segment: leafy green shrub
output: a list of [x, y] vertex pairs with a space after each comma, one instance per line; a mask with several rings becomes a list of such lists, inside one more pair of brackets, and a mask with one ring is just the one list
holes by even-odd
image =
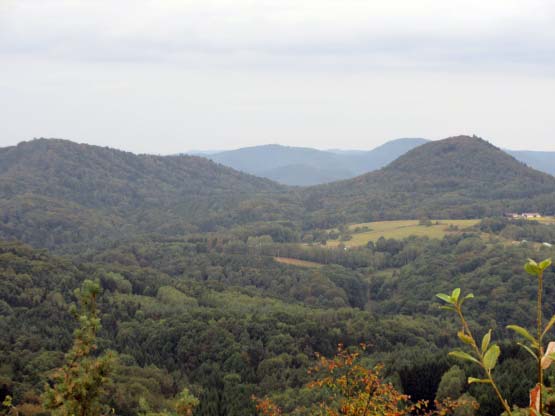
[[[522, 337], [524, 342], [517, 343], [533, 357], [537, 368], [537, 383], [530, 393], [530, 415], [543, 416], [545, 412], [547, 394], [551, 393], [544, 384], [544, 370], [550, 367], [555, 358], [555, 342], [549, 342], [547, 349], [544, 349], [544, 337], [555, 323], [555, 314], [544, 327], [542, 314], [543, 278], [544, 272], [553, 264], [550, 258], [538, 264], [530, 258], [524, 267], [528, 274], [538, 277], [536, 315], [537, 331], [535, 336], [522, 326], [516, 325], [507, 325], [508, 329], [512, 330]], [[453, 357], [473, 363], [482, 369], [485, 378], [468, 377], [468, 383], [480, 383], [490, 385], [501, 403], [507, 415], [512, 416], [522, 413], [519, 408], [512, 409], [500, 390], [494, 378], [493, 371], [497, 364], [501, 351], [499, 346], [491, 341], [492, 329], [489, 330], [478, 344], [463, 313], [462, 308], [465, 301], [474, 298], [473, 293], [462, 297], [460, 288], [455, 288], [450, 295], [441, 293], [436, 296], [446, 303], [442, 308], [456, 313], [462, 324], [462, 328], [457, 334], [459, 339], [470, 348], [470, 352], [459, 350], [448, 353]]]

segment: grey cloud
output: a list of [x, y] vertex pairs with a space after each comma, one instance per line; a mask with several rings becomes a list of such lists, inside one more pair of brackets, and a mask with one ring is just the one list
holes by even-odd
[[555, 3], [549, 0], [323, 0], [0, 0], [0, 58], [3, 75], [0, 79], [0, 146], [37, 136], [60, 137], [143, 152], [172, 153], [191, 148], [227, 148], [271, 142], [327, 148], [340, 147], [371, 148], [390, 138], [415, 136], [435, 139], [466, 132], [479, 134], [506, 148], [526, 147], [553, 150], [552, 98], [555, 94]]
[[[374, 15], [371, 8], [360, 7], [363, 2], [351, 1], [341, 2], [343, 8], [361, 8], [362, 14], [345, 13], [336, 17], [323, 7], [309, 7], [310, 1], [259, 2], [258, 7], [247, 1], [223, 2], [174, 2], [162, 3], [173, 6], [151, 17], [147, 13], [153, 2], [141, 1], [95, 2], [101, 6], [80, 8], [71, 2], [45, 0], [40, 13], [27, 13], [40, 3], [29, 0], [22, 0], [23, 7], [12, 6], [13, 21], [0, 30], [0, 51], [4, 56], [32, 54], [53, 59], [107, 61], [167, 61], [179, 63], [192, 59], [203, 59], [207, 56], [219, 56], [229, 64], [249, 65], [249, 55], [256, 55], [260, 64], [273, 65], [296, 56], [353, 57], [369, 65], [411, 67], [449, 66], [470, 62], [474, 65], [509, 65], [513, 63], [552, 64], [555, 50], [555, 3], [531, 1], [523, 9], [524, 13], [501, 17], [473, 15], [468, 11], [460, 11], [466, 16], [460, 19], [448, 13], [435, 16], [398, 17], [390, 9]], [[100, 11], [115, 9], [118, 3], [118, 9], [129, 13], [120, 16], [117, 12], [104, 14]], [[295, 9], [305, 4], [305, 15]], [[501, 11], [507, 2], [497, 2]], [[400, 2], [401, 7], [411, 2]], [[322, 5], [335, 3], [321, 1]], [[534, 13], [534, 6], [541, 15]]]

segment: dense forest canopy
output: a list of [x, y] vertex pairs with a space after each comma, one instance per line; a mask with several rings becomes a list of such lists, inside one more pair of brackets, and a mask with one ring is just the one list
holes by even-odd
[[[272, 208], [278, 205], [285, 188], [270, 181], [235, 171], [203, 158], [188, 156], [167, 156], [137, 155], [112, 149], [75, 143], [63, 140], [38, 139], [0, 150], [0, 199], [2, 218], [0, 235], [27, 241], [37, 246], [53, 248], [66, 244], [118, 238], [150, 233], [180, 235], [187, 232], [248, 221], [272, 219], [276, 215]], [[289, 207], [283, 203], [279, 208], [286, 211], [279, 215], [285, 217]], [[251, 202], [256, 194], [257, 203]]]
[[[351, 347], [364, 343], [367, 347], [360, 360], [369, 368], [383, 363], [382, 377], [412, 401], [470, 397], [479, 402], [478, 415], [501, 414], [502, 408], [486, 385], [466, 385], [466, 378], [478, 376], [475, 369], [446, 355], [456, 344], [457, 321], [441, 312], [434, 294], [459, 287], [474, 294], [472, 324], [481, 335], [491, 328], [503, 351], [496, 373], [503, 392], [514, 404], [526, 407], [534, 380], [529, 357], [514, 344], [505, 325], [515, 321], [532, 327], [536, 284], [521, 267], [528, 258], [546, 258], [555, 255], [555, 226], [548, 222], [503, 218], [505, 211], [554, 213], [555, 178], [532, 170], [477, 137], [458, 137], [422, 145], [378, 172], [326, 186], [292, 188], [229, 169], [200, 157], [139, 155], [59, 140], [36, 140], [0, 150], [0, 400], [9, 396], [21, 415], [45, 414], [41, 395], [52, 382], [52, 370], [63, 367], [66, 353], [75, 349], [73, 305], [80, 302], [76, 289], [89, 280], [98, 284], [98, 355], [112, 351], [116, 358], [102, 402], [120, 415], [161, 414], [190, 396], [196, 404], [194, 416], [259, 416], [253, 396], [270, 398], [288, 415], [309, 415], [323, 392], [308, 388], [315, 375], [307, 371], [315, 365], [317, 354], [332, 358], [339, 343]], [[449, 227], [440, 238], [407, 236], [400, 238], [383, 237], [355, 247], [327, 244], [328, 239], [352, 237], [348, 223], [379, 219], [420, 219], [421, 227], [430, 227], [435, 218], [476, 218], [470, 228]], [[545, 276], [545, 297], [555, 296], [555, 277], [551, 268]], [[546, 371], [546, 384], [555, 385], [555, 372]], [[545, 305], [545, 314], [554, 314], [551, 306]]]
[[[336, 263], [317, 268], [289, 267], [246, 247], [241, 251], [233, 240], [219, 244], [208, 239], [127, 243], [81, 258], [65, 259], [16, 243], [1, 244], [1, 274], [3, 283], [0, 295], [3, 361], [1, 388], [14, 396], [18, 403], [36, 404], [49, 370], [58, 366], [70, 344], [74, 323], [69, 310], [75, 299], [72, 290], [88, 277], [99, 281], [104, 291], [99, 299], [102, 323], [99, 345], [120, 353], [110, 405], [120, 414], [135, 414], [141, 397], [154, 409], [160, 409], [185, 386], [202, 399], [197, 415], [240, 414], [246, 409], [255, 414], [250, 395], [272, 395], [288, 411], [317, 399], [302, 388], [310, 378], [306, 371], [317, 352], [330, 356], [339, 342], [351, 345], [367, 342], [369, 362], [384, 362], [388, 380], [416, 399], [434, 399], [442, 374], [455, 364], [445, 354], [453, 345], [448, 336], [457, 326], [442, 315], [432, 294], [458, 284], [476, 294], [476, 324], [485, 329], [496, 321], [495, 334], [507, 337], [504, 324], [511, 321], [529, 321], [528, 309], [533, 305], [533, 281], [524, 275], [521, 264], [529, 256], [550, 256], [553, 249], [517, 246], [507, 249], [502, 242], [483, 242], [474, 233], [442, 240], [410, 239], [393, 244], [359, 249], [370, 265], [349, 266], [338, 250]], [[521, 405], [525, 405], [531, 381], [519, 375], [519, 383], [513, 384], [514, 377], [526, 364], [526, 357], [507, 345], [500, 369], [505, 390]], [[468, 391], [481, 402], [482, 414], [498, 407], [487, 391], [474, 386]], [[554, 279], [547, 278], [547, 297], [555, 293]], [[226, 414], [226, 405], [240, 410]], [[221, 410], [205, 409], [209, 405]]]

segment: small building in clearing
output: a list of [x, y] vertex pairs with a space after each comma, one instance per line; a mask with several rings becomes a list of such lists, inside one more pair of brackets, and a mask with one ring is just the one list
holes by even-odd
[[517, 219], [518, 218], [530, 219], [531, 218], [540, 218], [543, 216], [539, 213], [537, 212], [526, 212], [519, 214], [520, 213], [516, 213], [508, 212], [510, 213], [505, 213], [505, 217]]
[[541, 214], [536, 212], [532, 212], [530, 213], [522, 213], [521, 215], [522, 217], [527, 219], [530, 218], [541, 218]]

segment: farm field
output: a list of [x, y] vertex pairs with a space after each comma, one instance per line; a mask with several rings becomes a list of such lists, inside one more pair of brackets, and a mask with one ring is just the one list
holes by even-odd
[[322, 267], [322, 264], [314, 262], [296, 259], [292, 258], [284, 257], [274, 257], [275, 261], [283, 264], [292, 265], [300, 267], [313, 268], [318, 267]]
[[[420, 225], [419, 220], [383, 221], [366, 223], [352, 224], [347, 228], [354, 233], [349, 241], [330, 240], [326, 243], [332, 248], [342, 243], [347, 247], [353, 247], [365, 245], [370, 241], [376, 241], [381, 237], [387, 238], [402, 239], [411, 236], [426, 236], [430, 238], [443, 238], [447, 233], [452, 232], [447, 229], [451, 226], [456, 226], [460, 230], [471, 227], [479, 223], [480, 219], [472, 219], [468, 220], [432, 220], [432, 226]], [[369, 231], [355, 232], [354, 229], [368, 227]]]

